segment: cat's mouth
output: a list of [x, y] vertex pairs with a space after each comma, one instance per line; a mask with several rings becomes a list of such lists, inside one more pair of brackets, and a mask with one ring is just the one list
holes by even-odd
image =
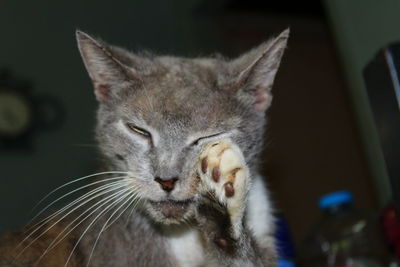
[[188, 200], [178, 201], [174, 200], [156, 201], [149, 201], [153, 208], [157, 211], [163, 214], [166, 218], [175, 219], [179, 219], [183, 217], [184, 217], [190, 206], [195, 201], [192, 199], [186, 199]]

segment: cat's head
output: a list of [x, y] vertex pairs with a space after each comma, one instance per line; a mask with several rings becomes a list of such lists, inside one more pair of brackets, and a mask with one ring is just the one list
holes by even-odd
[[[176, 223], [189, 218], [193, 213], [197, 195], [198, 179], [194, 171], [200, 151], [205, 144], [223, 138], [230, 137], [242, 150], [250, 168], [255, 166], [257, 157], [262, 147], [265, 121], [265, 112], [272, 102], [271, 88], [290, 32], [286, 30], [277, 37], [232, 60], [220, 58], [186, 58], [132, 53], [120, 48], [108, 45], [82, 32], [77, 32], [78, 45], [86, 67], [94, 86], [96, 98], [99, 102], [96, 133], [101, 151], [111, 170], [130, 172], [132, 183], [139, 192], [148, 214], [157, 221], [165, 223]], [[159, 181], [166, 182], [167, 186], [163, 186]]]

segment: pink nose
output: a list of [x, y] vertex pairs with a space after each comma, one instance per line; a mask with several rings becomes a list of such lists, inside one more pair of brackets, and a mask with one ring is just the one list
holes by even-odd
[[173, 190], [175, 185], [175, 182], [179, 179], [175, 177], [167, 179], [162, 179], [158, 177], [157, 176], [154, 180], [160, 184], [162, 189], [167, 192], [169, 192]]

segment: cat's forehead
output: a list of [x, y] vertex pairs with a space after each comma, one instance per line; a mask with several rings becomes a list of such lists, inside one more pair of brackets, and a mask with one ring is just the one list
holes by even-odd
[[167, 86], [199, 87], [200, 90], [203, 87], [216, 87], [218, 84], [218, 78], [223, 71], [225, 65], [213, 58], [206, 58], [192, 59], [164, 56], [156, 58], [155, 63], [155, 73], [159, 73], [159, 82]]
[[195, 91], [190, 87], [185, 86], [172, 88], [159, 85], [160, 87], [149, 89], [149, 87], [143, 88], [127, 99], [124, 105], [124, 113], [133, 116], [137, 116], [148, 121], [157, 122], [170, 122], [179, 123], [184, 122], [187, 124], [200, 127], [204, 127], [210, 124], [227, 118], [233, 115], [233, 100], [226, 94], [219, 92], [215, 89], [205, 88]]
[[219, 72], [216, 67], [216, 61], [212, 59], [189, 59], [173, 57], [159, 57], [154, 61], [151, 73], [142, 77], [140, 83], [136, 83], [136, 87], [131, 91], [133, 96], [129, 102], [134, 105], [147, 104], [151, 101], [153, 107], [157, 107], [158, 109], [176, 111], [189, 106], [191, 110], [200, 104], [204, 105], [207, 101], [210, 105], [215, 101], [220, 102], [221, 98], [225, 97], [226, 93], [220, 90], [219, 85]]
[[191, 131], [199, 131], [223, 125], [223, 122], [229, 121], [236, 116], [234, 107], [238, 105], [233, 93], [220, 88], [220, 75], [224, 70], [223, 64], [214, 58], [204, 58], [192, 59], [164, 56], [162, 57], [153, 58], [150, 66], [151, 70], [138, 82], [131, 89], [123, 103], [122, 109], [122, 113], [130, 118], [143, 120], [147, 124], [159, 129], [170, 131], [169, 127]]
[[123, 107], [123, 112], [129, 116], [137, 117], [159, 128], [169, 125], [176, 124], [196, 130], [212, 127], [214, 125], [221, 125], [221, 121], [229, 119], [234, 115], [235, 100], [229, 93], [222, 90], [215, 82], [216, 76], [211, 73], [202, 73], [198, 72], [198, 66], [189, 65], [185, 69], [184, 64], [179, 66], [176, 65], [172, 66], [164, 73], [158, 77], [152, 78], [144, 81], [138, 88], [134, 88], [132, 93], [125, 101]]

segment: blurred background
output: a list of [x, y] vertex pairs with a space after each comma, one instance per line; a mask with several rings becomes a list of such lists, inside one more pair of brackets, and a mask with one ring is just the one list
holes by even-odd
[[172, 54], [190, 57], [207, 55], [217, 51], [229, 57], [235, 56], [290, 27], [291, 38], [273, 89], [274, 102], [269, 113], [268, 146], [264, 154], [263, 166], [277, 211], [287, 219], [295, 246], [300, 246], [303, 237], [320, 215], [317, 203], [320, 195], [339, 190], [351, 190], [358, 207], [379, 212], [392, 201], [390, 180], [363, 77], [363, 69], [383, 47], [400, 39], [399, 1], [393, 0], [378, 1], [368, 0], [283, 1], [197, 0], [173, 1], [155, 0], [107, 1], [103, 0], [67, 1], [32, 1], [2, 0], [0, 7], [0, 234], [24, 224], [30, 217], [29, 210], [48, 192], [71, 179], [93, 173], [98, 166], [96, 145], [93, 138], [96, 104], [90, 81], [79, 56], [74, 35], [75, 29], [80, 29], [110, 42], [136, 51], [144, 48], [162, 54]]

